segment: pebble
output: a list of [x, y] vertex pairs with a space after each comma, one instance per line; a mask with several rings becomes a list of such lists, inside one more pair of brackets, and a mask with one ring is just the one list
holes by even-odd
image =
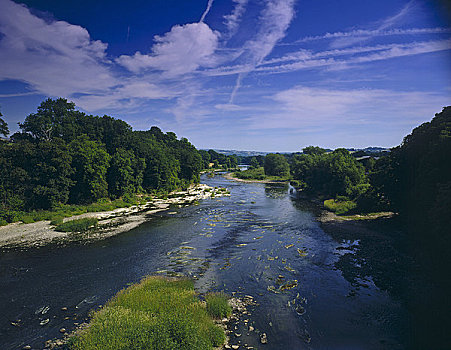
[[249, 326], [249, 332], [250, 332], [254, 331], [254, 327], [253, 326]]
[[59, 331], [62, 333], [65, 333], [66, 331], [66, 329], [65, 328], [61, 328]]
[[232, 345], [232, 349], [239, 349], [239, 345]]
[[262, 344], [266, 344], [268, 343], [267, 338], [267, 337], [266, 333], [262, 333], [261, 336], [260, 340]]
[[61, 311], [66, 311], [69, 309], [67, 307], [63, 307], [62, 306]]

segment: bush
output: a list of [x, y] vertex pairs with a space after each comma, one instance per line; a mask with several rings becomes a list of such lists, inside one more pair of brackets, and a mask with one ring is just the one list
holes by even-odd
[[207, 311], [209, 315], [215, 318], [219, 318], [230, 317], [232, 310], [228, 302], [228, 298], [225, 294], [221, 293], [211, 293], [206, 295], [205, 299], [207, 304]]
[[355, 202], [347, 200], [348, 201], [340, 201], [332, 199], [329, 199], [324, 201], [324, 207], [328, 210], [334, 212], [338, 215], [341, 215], [347, 213], [352, 210], [357, 206]]
[[83, 232], [94, 226], [97, 226], [98, 220], [97, 218], [84, 218], [82, 219], [72, 220], [58, 225], [55, 229], [56, 231], [65, 232]]

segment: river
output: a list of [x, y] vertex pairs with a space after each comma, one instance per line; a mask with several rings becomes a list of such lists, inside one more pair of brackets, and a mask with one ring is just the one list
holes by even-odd
[[[255, 183], [243, 183], [231, 181], [219, 176], [208, 178], [204, 176], [201, 181], [211, 186], [225, 187], [231, 191], [231, 197], [219, 197], [202, 201], [197, 205], [169, 210], [137, 228], [112, 238], [87, 244], [75, 243], [24, 250], [9, 250], [0, 253], [0, 349], [21, 349], [25, 344], [40, 349], [46, 340], [59, 336], [59, 329], [64, 327], [69, 331], [86, 318], [90, 310], [104, 303], [119, 290], [149, 274], [175, 275], [180, 274], [191, 276], [196, 279], [195, 287], [200, 292], [216, 290], [240, 296], [251, 295], [258, 304], [235, 325], [238, 336], [232, 335], [231, 344], [245, 344], [260, 349], [403, 349], [406, 330], [406, 309], [400, 301], [375, 283], [373, 276], [363, 274], [358, 278], [349, 278], [349, 270], [361, 268], [362, 260], [352, 258], [360, 249], [361, 241], [334, 238], [323, 230], [308, 205], [291, 194], [286, 186]], [[260, 335], [266, 332], [268, 344], [260, 344]], [[256, 330], [249, 333], [249, 324]]]

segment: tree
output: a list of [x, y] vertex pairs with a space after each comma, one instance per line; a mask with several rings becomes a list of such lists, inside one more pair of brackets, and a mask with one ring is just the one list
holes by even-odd
[[8, 125], [2, 118], [1, 119], [2, 115], [0, 111], [0, 135], [4, 135], [6, 138], [9, 133], [9, 130]]
[[99, 199], [108, 197], [108, 185], [106, 179], [107, 170], [109, 166], [110, 156], [106, 151], [101, 143], [91, 140], [85, 135], [81, 135], [69, 144], [69, 150], [72, 157], [72, 166], [74, 169], [74, 174], [73, 179], [75, 183], [70, 192], [70, 199], [72, 203], [86, 203], [95, 201]]
[[271, 154], [266, 155], [265, 160], [264, 167], [265, 173], [266, 175], [279, 176], [285, 176], [289, 175], [290, 169], [289, 170], [289, 165], [286, 159], [283, 155], [270, 153]]
[[61, 137], [63, 134], [63, 120], [69, 116], [75, 109], [75, 105], [73, 102], [69, 102], [65, 99], [61, 98], [54, 100], [49, 98], [42, 102], [38, 108], [37, 113], [28, 115], [23, 123], [18, 123], [23, 132], [30, 133], [35, 139], [48, 141], [55, 137]]
[[317, 146], [310, 146], [303, 148], [303, 154], [312, 155], [320, 155], [326, 153], [326, 150]]
[[250, 161], [250, 169], [255, 169], [259, 167], [260, 165], [256, 157], [252, 157]]

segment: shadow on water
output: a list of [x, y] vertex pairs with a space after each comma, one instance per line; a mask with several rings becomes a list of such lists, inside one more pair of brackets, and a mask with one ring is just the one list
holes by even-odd
[[[257, 303], [232, 326], [231, 343], [263, 348], [260, 338], [264, 332], [269, 340], [264, 349], [404, 349], [406, 312], [399, 300], [392, 296], [391, 284], [398, 274], [403, 274], [403, 267], [393, 271], [394, 277], [386, 282], [380, 275], [381, 268], [373, 257], [386, 242], [377, 233], [368, 241], [363, 230], [356, 229], [352, 237], [346, 228], [321, 227], [315, 218], [315, 207], [297, 198], [288, 186], [279, 184], [239, 183], [216, 176], [212, 178], [203, 177], [202, 182], [219, 187], [227, 187], [233, 195], [202, 201], [199, 205], [172, 209], [138, 228], [107, 240], [86, 245], [72, 244], [65, 247], [46, 247], [23, 252], [15, 251], [4, 252], [0, 257], [0, 341], [3, 345], [2, 349], [17, 349], [28, 343], [40, 349], [44, 341], [58, 335], [58, 330], [63, 327], [69, 330], [86, 317], [89, 310], [102, 304], [120, 289], [148, 274], [177, 275], [189, 275], [195, 279], [197, 291], [221, 290], [239, 296], [252, 295]], [[365, 248], [367, 240], [374, 253]], [[395, 252], [388, 250], [387, 255], [390, 259]]]

